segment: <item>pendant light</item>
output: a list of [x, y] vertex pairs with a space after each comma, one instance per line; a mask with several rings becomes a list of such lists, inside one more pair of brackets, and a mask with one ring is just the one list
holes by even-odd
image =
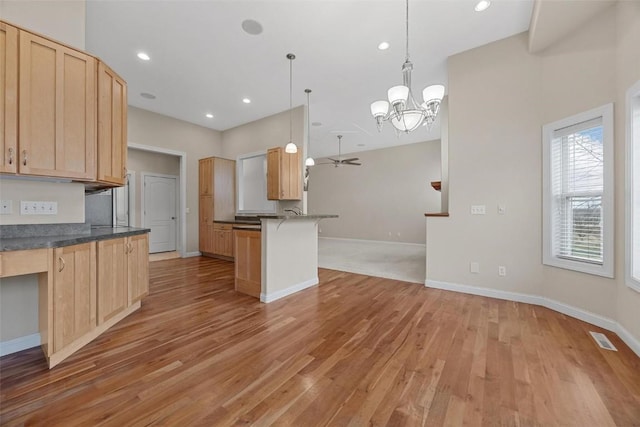
[[290, 63], [290, 94], [289, 125], [289, 141], [286, 145], [285, 150], [286, 153], [293, 154], [297, 153], [297, 146], [293, 143], [292, 136], [292, 64], [294, 59], [296, 58], [294, 54], [290, 53], [286, 55], [286, 56]]
[[[310, 149], [311, 138], [310, 127], [310, 93], [313, 91], [310, 89], [304, 89], [307, 96], [307, 149], [307, 153], [309, 153]], [[309, 154], [305, 161], [305, 166], [315, 166], [315, 161]]]

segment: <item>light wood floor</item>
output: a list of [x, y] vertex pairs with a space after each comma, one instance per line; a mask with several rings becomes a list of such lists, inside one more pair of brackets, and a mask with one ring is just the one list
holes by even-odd
[[93, 426], [165, 425], [169, 426], [284, 425], [299, 426], [340, 425], [528, 425], [623, 426], [640, 425], [640, 361], [616, 335], [606, 333], [620, 352], [609, 352], [596, 347], [587, 331], [601, 329], [541, 307], [425, 288], [419, 285], [321, 269], [319, 286], [266, 305], [233, 291], [233, 263], [201, 257], [152, 262], [150, 295], [144, 300], [142, 308], [50, 372], [38, 348], [0, 358], [0, 425]]

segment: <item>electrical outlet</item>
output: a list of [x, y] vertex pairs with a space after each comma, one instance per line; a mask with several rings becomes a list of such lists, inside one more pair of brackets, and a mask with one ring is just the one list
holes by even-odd
[[0, 214], [12, 214], [13, 210], [12, 205], [12, 200], [1, 200], [0, 203]]
[[503, 277], [506, 276], [506, 266], [498, 266], [498, 275]]
[[472, 205], [471, 208], [471, 214], [474, 215], [485, 215], [486, 213], [486, 206], [484, 205]]
[[478, 274], [480, 271], [480, 267], [478, 262], [471, 262], [470, 265], [470, 271], [471, 273]]

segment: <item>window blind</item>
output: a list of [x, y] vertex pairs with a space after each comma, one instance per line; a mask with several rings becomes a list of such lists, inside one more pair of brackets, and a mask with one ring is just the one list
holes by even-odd
[[552, 137], [552, 166], [553, 222], [553, 253], [558, 257], [599, 264], [603, 264], [603, 216], [602, 205], [604, 186], [604, 153], [602, 117], [601, 117], [564, 128], [555, 130]]

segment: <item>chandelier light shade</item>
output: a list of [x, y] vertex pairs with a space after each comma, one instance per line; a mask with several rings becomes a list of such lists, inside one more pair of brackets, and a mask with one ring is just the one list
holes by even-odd
[[391, 87], [387, 94], [388, 101], [382, 100], [376, 101], [371, 104], [371, 113], [375, 120], [379, 131], [381, 131], [384, 121], [390, 121], [397, 133], [401, 132], [408, 133], [416, 129], [422, 124], [429, 128], [433, 125], [438, 113], [440, 104], [444, 96], [445, 89], [444, 85], [430, 85], [422, 91], [423, 103], [418, 105], [411, 89], [411, 76], [413, 65], [409, 58], [409, 2], [406, 0], [406, 54], [405, 61], [402, 67], [403, 84]]
[[[310, 150], [311, 139], [310, 116], [310, 93], [313, 91], [310, 89], [304, 89], [307, 96], [307, 150], [308, 154]], [[305, 166], [315, 166], [315, 161], [309, 154], [305, 161]]]
[[290, 95], [289, 121], [289, 132], [289, 141], [285, 147], [285, 153], [293, 154], [297, 153], [297, 146], [293, 143], [292, 132], [293, 123], [292, 118], [292, 83], [293, 79], [292, 66], [293, 60], [296, 58], [294, 54], [290, 53], [285, 56], [290, 61], [290, 85], [289, 89]]

